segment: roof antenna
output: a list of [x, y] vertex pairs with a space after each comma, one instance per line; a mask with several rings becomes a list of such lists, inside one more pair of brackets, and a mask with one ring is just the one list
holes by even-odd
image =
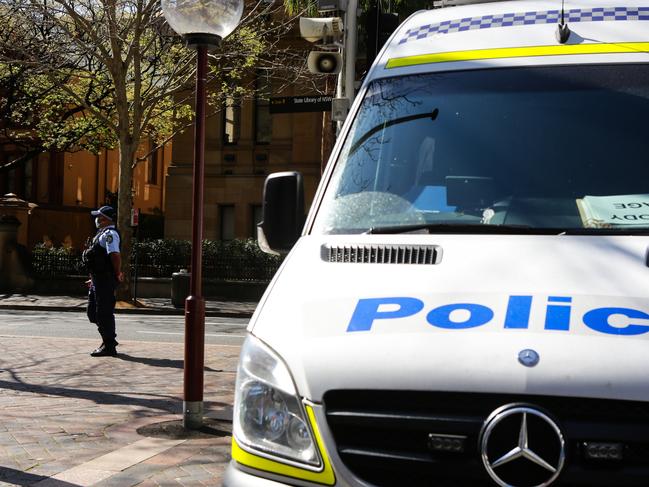
[[558, 42], [564, 45], [568, 40], [570, 36], [571, 32], [568, 26], [565, 22], [564, 13], [564, 0], [562, 0], [561, 13], [561, 19], [559, 23], [555, 32], [555, 36]]

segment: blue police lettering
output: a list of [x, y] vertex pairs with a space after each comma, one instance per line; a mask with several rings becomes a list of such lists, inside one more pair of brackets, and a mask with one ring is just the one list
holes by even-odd
[[[410, 297], [393, 297], [391, 298], [378, 298], [360, 299], [348, 326], [347, 331], [366, 331], [370, 330], [375, 319], [390, 319], [401, 318], [414, 315], [423, 309], [424, 304], [421, 300]], [[400, 308], [392, 311], [379, 311], [379, 307], [383, 305], [396, 305]]]
[[532, 296], [510, 296], [506, 313], [504, 327], [508, 328], [527, 329], [529, 325], [530, 313], [531, 310]]
[[[494, 317], [494, 312], [489, 308], [483, 305], [466, 303], [460, 303], [442, 306], [434, 309], [428, 313], [427, 320], [431, 325], [442, 328], [449, 329], [460, 329], [471, 328], [483, 325], [489, 322]], [[469, 318], [462, 322], [458, 322], [450, 320], [450, 314], [457, 310], [465, 310], [469, 311]]]
[[[390, 320], [414, 316], [424, 309], [424, 301], [413, 297], [384, 297], [359, 299], [347, 328], [347, 332], [367, 331], [371, 330], [375, 320]], [[426, 319], [429, 324], [439, 328], [457, 330], [479, 327], [491, 322], [494, 317], [494, 311], [486, 305], [475, 303], [451, 303], [434, 308], [426, 314]], [[625, 326], [614, 326], [609, 323], [610, 316], [620, 315], [630, 319], [649, 320], [649, 314], [636, 309], [617, 307], [603, 307], [589, 310], [583, 316], [583, 323], [589, 328], [603, 334], [627, 336], [639, 335], [649, 333], [649, 322], [642, 324], [631, 322]], [[544, 326], [545, 330], [569, 332], [571, 326], [572, 296], [550, 296], [547, 301]], [[529, 329], [533, 297], [528, 295], [509, 296], [503, 323], [505, 329]], [[468, 317], [462, 321], [451, 320], [451, 314], [459, 309], [468, 312]], [[386, 311], [385, 306], [392, 306]]]
[[593, 330], [608, 334], [619, 335], [637, 335], [649, 332], [649, 325], [630, 324], [625, 327], [614, 327], [609, 324], [609, 317], [615, 315], [622, 315], [632, 319], [636, 319], [649, 320], [649, 314], [643, 312], [638, 310], [626, 308], [600, 308], [589, 311], [583, 315], [584, 324]]
[[546, 312], [545, 327], [546, 330], [552, 330], [569, 331], [570, 321], [570, 304], [572, 301], [572, 297], [548, 297], [548, 303], [567, 303], [565, 304], [548, 304]]

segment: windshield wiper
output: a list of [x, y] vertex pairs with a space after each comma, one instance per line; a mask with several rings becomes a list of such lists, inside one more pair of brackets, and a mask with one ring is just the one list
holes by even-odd
[[397, 234], [424, 231], [429, 234], [447, 233], [456, 234], [488, 234], [533, 235], [649, 235], [649, 228], [623, 228], [619, 227], [603, 228], [554, 228], [534, 227], [523, 225], [492, 225], [476, 223], [423, 223], [419, 224], [384, 226], [372, 227], [362, 233], [367, 234]]
[[396, 234], [414, 232], [424, 230], [431, 234], [435, 233], [490, 234], [556, 234], [558, 229], [553, 229], [535, 228], [523, 225], [489, 225], [477, 223], [423, 223], [419, 224], [370, 227], [364, 234]]
[[390, 120], [387, 120], [380, 124], [370, 129], [357, 140], [350, 148], [349, 155], [351, 155], [368, 139], [374, 134], [391, 126], [403, 123], [427, 118], [435, 121], [439, 113], [439, 109], [435, 108], [430, 112], [406, 116]]

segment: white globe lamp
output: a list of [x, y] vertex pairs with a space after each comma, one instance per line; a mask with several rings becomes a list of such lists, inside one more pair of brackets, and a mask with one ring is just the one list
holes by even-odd
[[243, 11], [243, 0], [161, 0], [161, 6], [165, 17], [170, 27], [177, 33], [185, 38], [190, 46], [204, 45], [213, 46], [217, 45], [235, 29], [241, 18]]

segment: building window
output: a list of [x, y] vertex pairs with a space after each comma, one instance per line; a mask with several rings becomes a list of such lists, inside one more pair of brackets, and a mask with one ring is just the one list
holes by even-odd
[[[20, 199], [29, 200], [33, 199], [34, 193], [34, 162], [32, 158], [24, 161], [11, 169], [3, 173], [0, 179], [0, 196], [9, 193], [16, 194]], [[5, 156], [1, 162], [8, 163], [22, 157], [17, 153], [12, 153]]]
[[234, 205], [220, 205], [220, 236], [221, 240], [226, 241], [233, 240], [235, 237], [235, 209]]
[[11, 193], [15, 194], [19, 193], [16, 182], [17, 178], [17, 171], [14, 167], [14, 169], [9, 170], [7, 174], [6, 187], [5, 191], [7, 191], [7, 193]]
[[223, 130], [224, 128], [223, 139], [225, 144], [237, 144], [240, 137], [241, 119], [241, 103], [238, 97], [230, 95], [226, 97], [223, 113]]
[[158, 155], [159, 151], [156, 149], [149, 157], [148, 165], [147, 178], [147, 183], [153, 185], [158, 185], [158, 170], [159, 172]]
[[257, 225], [262, 221], [263, 217], [263, 210], [261, 205], [252, 205], [251, 209], [252, 217], [252, 226], [250, 234], [251, 238], [257, 238]]
[[49, 157], [48, 170], [47, 192], [49, 196], [48, 202], [54, 204], [63, 204], [64, 171], [64, 159], [65, 161], [64, 153], [58, 152], [52, 152]]
[[31, 200], [33, 197], [34, 175], [34, 163], [32, 158], [24, 163], [23, 175], [22, 188], [22, 195], [25, 200]]
[[271, 142], [272, 132], [272, 120], [270, 112], [271, 82], [268, 70], [258, 70], [255, 84], [255, 143], [266, 144]]
[[[19, 192], [16, 186], [17, 172], [16, 167], [14, 167], [6, 171], [0, 172], [0, 196], [8, 193], [12, 193], [16, 194]], [[14, 153], [2, 153], [0, 161], [4, 164], [9, 163], [14, 160], [18, 156]]]

